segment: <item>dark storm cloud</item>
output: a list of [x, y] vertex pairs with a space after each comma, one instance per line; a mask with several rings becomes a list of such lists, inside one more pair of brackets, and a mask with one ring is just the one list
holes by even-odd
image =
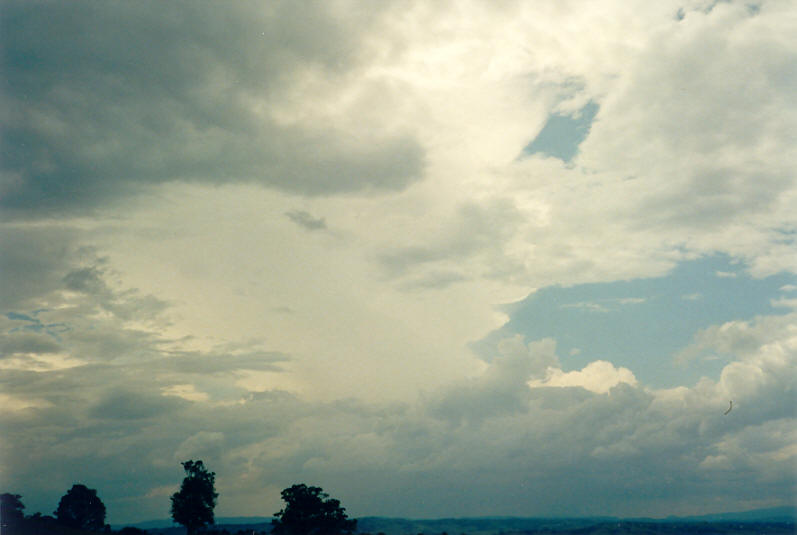
[[322, 195], [361, 190], [403, 188], [421, 174], [423, 151], [415, 140], [401, 133], [378, 135], [365, 144], [333, 124], [277, 124], [268, 113], [257, 113], [257, 105], [278, 109], [298, 70], [315, 69], [331, 79], [345, 75], [362, 61], [361, 33], [347, 25], [366, 29], [372, 16], [362, 9], [343, 17], [332, 16], [325, 2], [317, 5], [297, 4], [122, 3], [32, 4], [25, 2], [6, 2], [2, 9], [2, 67], [6, 83], [2, 98], [4, 132], [2, 148], [1, 206], [21, 212], [85, 209], [151, 185], [177, 180], [222, 184], [242, 180], [307, 195]]

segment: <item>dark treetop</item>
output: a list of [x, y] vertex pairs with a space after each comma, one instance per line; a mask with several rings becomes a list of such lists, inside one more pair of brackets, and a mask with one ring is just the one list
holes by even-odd
[[192, 535], [209, 524], [214, 524], [214, 509], [218, 495], [215, 491], [215, 473], [207, 470], [201, 460], [181, 462], [186, 474], [179, 491], [170, 497], [172, 502], [171, 513], [174, 521], [186, 527], [188, 535]]
[[340, 506], [340, 500], [332, 499], [318, 487], [309, 487], [304, 484], [296, 484], [282, 491], [281, 495], [286, 504], [284, 508], [275, 514], [273, 522], [273, 535], [337, 535], [353, 532], [356, 528], [356, 520], [348, 519], [344, 508]]

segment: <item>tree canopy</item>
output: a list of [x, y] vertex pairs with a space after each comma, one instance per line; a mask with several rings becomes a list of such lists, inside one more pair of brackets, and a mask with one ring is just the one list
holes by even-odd
[[304, 484], [296, 484], [283, 490], [280, 494], [286, 505], [283, 509], [276, 513], [273, 522], [273, 535], [337, 535], [353, 532], [356, 528], [356, 520], [348, 518], [339, 500], [330, 498], [320, 487], [308, 486]]
[[7, 493], [3, 493], [0, 497], [0, 533], [3, 533], [5, 529], [18, 525], [24, 518], [23, 510], [25, 507], [21, 500], [22, 495]]
[[54, 513], [59, 524], [74, 528], [92, 530], [102, 530], [105, 524], [106, 508], [94, 489], [90, 489], [81, 484], [74, 484], [70, 490], [61, 498], [57, 509]]
[[215, 491], [215, 473], [207, 470], [201, 460], [189, 460], [181, 463], [186, 473], [179, 491], [171, 496], [171, 514], [174, 521], [186, 527], [188, 535], [192, 535], [207, 525], [214, 523], [214, 510], [218, 495]]

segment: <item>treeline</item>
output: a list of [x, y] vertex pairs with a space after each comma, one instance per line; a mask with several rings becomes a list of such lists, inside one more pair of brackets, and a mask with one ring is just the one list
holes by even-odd
[[[82, 484], [74, 484], [61, 499], [52, 516], [37, 513], [27, 516], [23, 513], [25, 508], [20, 494], [6, 493], [0, 495], [0, 535], [79, 535], [85, 533], [116, 533], [122, 535], [140, 535], [148, 532], [135, 527], [126, 527], [114, 532], [106, 522], [106, 508], [95, 489], [91, 489]], [[319, 487], [296, 484], [280, 492], [285, 506], [273, 516], [270, 533], [274, 535], [339, 535], [350, 534], [356, 530], [356, 520], [349, 519], [339, 500], [331, 498]], [[215, 488], [215, 473], [208, 470], [202, 460], [181, 462], [185, 475], [179, 490], [171, 496], [171, 516], [174, 522], [183, 526], [189, 535], [220, 533], [227, 534], [226, 530], [219, 531], [211, 529], [215, 522], [214, 510], [219, 496]], [[247, 529], [245, 535], [251, 535], [253, 530]]]

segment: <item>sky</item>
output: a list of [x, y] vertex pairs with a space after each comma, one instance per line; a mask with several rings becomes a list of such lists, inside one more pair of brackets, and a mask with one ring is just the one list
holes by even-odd
[[792, 505], [797, 497], [797, 44], [797, 8], [792, 1], [619, 0], [306, 2], [3, 2], [0, 6], [2, 152], [0, 166], [0, 491], [21, 494], [28, 511], [49, 514], [74, 482], [97, 489], [113, 525], [166, 517], [183, 475], [180, 461], [200, 459], [217, 474], [218, 516], [270, 515], [281, 508], [280, 490], [299, 482], [323, 487], [354, 516], [670, 516]]

